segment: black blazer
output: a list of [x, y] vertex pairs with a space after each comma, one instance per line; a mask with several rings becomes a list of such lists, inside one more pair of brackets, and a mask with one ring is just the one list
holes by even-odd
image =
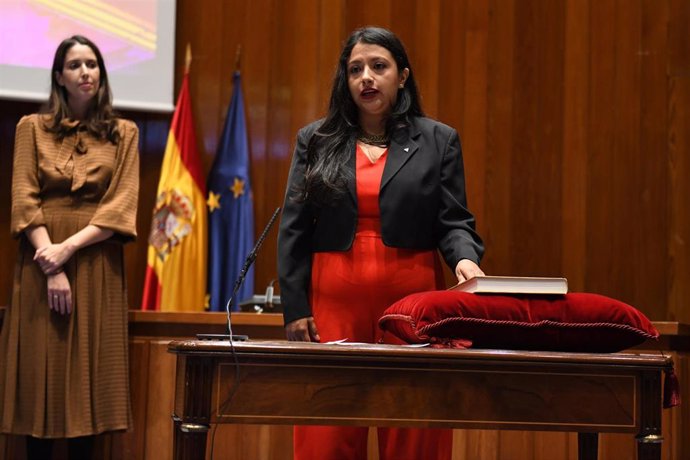
[[[484, 249], [482, 242], [475, 230], [474, 216], [467, 210], [462, 154], [458, 133], [452, 128], [429, 118], [416, 117], [409, 120], [409, 125], [394, 132], [386, 159], [379, 196], [382, 238], [386, 246], [422, 250], [439, 249], [452, 271], [461, 259], [469, 259], [479, 264]], [[316, 207], [309, 203], [296, 203], [294, 187], [302, 182], [306, 164], [306, 151], [309, 140], [322, 121], [317, 121], [300, 130], [290, 170], [278, 237], [278, 269], [285, 324], [300, 318], [311, 316], [309, 296], [313, 252], [347, 251], [352, 246], [357, 225], [357, 202], [354, 177], [356, 156], [353, 150], [347, 163], [353, 178], [348, 184], [348, 193], [332, 206]]]

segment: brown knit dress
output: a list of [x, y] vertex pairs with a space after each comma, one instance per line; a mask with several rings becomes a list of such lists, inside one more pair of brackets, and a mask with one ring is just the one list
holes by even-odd
[[[136, 236], [135, 222], [138, 193], [138, 130], [133, 122], [122, 120], [117, 121], [121, 139], [117, 145], [96, 139], [76, 126], [71, 134], [61, 141], [45, 131], [39, 115], [34, 114], [21, 119], [17, 126], [14, 155], [12, 193], [12, 235], [20, 238], [20, 248], [15, 271], [11, 303], [4, 320], [0, 340], [0, 432], [47, 438], [75, 437], [131, 428], [132, 421], [129, 394], [127, 334], [127, 307], [122, 243]], [[49, 310], [47, 299], [47, 279], [33, 259], [34, 249], [23, 233], [27, 227], [45, 225], [53, 243], [59, 243], [90, 224], [115, 231], [114, 237], [77, 251], [64, 267], [72, 290], [73, 310], [68, 316]]]

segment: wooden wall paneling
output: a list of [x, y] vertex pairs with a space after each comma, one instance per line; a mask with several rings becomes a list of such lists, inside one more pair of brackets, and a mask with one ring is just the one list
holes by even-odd
[[667, 0], [668, 8], [670, 13], [669, 17], [668, 46], [668, 65], [667, 63], [668, 74], [673, 77], [690, 77], [690, 41], [687, 36], [688, 25], [690, 25], [690, 3], [685, 0]]
[[344, 38], [348, 36], [351, 32], [360, 27], [369, 26], [390, 27], [391, 15], [391, 10], [392, 0], [381, 0], [374, 2], [369, 2], [365, 0], [346, 0], [345, 15], [345, 22], [347, 26]]
[[639, 59], [639, 86], [635, 91], [640, 97], [639, 128], [637, 142], [641, 176], [638, 184], [634, 184], [630, 194], [639, 202], [640, 212], [635, 223], [639, 228], [638, 244], [640, 248], [640, 255], [636, 262], [633, 297], [638, 307], [644, 309], [648, 316], [657, 319], [665, 319], [668, 306], [668, 295], [667, 282], [669, 278], [668, 235], [669, 216], [665, 207], [658, 204], [668, 202], [667, 176], [669, 155], [666, 139], [668, 120], [667, 108], [668, 86], [666, 49], [668, 49], [668, 3], [651, 0], [641, 0], [639, 15], [640, 26]]
[[[474, 214], [478, 222], [484, 221], [485, 179], [487, 174], [488, 100], [487, 94], [488, 88], [489, 55], [488, 51], [489, 17], [489, 2], [466, 2], [465, 15], [464, 64], [464, 90], [461, 101], [461, 105], [464, 109], [462, 131], [467, 134], [464, 137], [464, 159], [467, 184], [466, 188], [468, 205]], [[454, 85], [454, 74], [448, 75], [447, 84]], [[445, 65], [441, 71], [445, 73]]]
[[496, 460], [498, 457], [498, 430], [464, 430], [456, 429], [453, 434], [453, 439], [452, 460]]
[[555, 459], [567, 459], [568, 455], [569, 441], [569, 433], [555, 432], [540, 432], [535, 434], [534, 445], [534, 458], [546, 460]]
[[[281, 205], [285, 189], [296, 131], [291, 125], [292, 111], [292, 99], [296, 91], [306, 91], [305, 85], [292, 75], [300, 69], [305, 80], [314, 82], [308, 74], [314, 71], [314, 60], [307, 56], [300, 56], [298, 48], [294, 46], [294, 41], [300, 33], [295, 22], [302, 12], [297, 10], [288, 2], [274, 0], [271, 4], [270, 25], [266, 33], [270, 34], [269, 50], [263, 51], [269, 53], [271, 70], [268, 83], [267, 120], [267, 162], [264, 179], [264, 191], [275, 206]], [[271, 237], [266, 240], [261, 259], [261, 266], [269, 280], [277, 277], [276, 255], [277, 251], [277, 229], [273, 229]], [[260, 210], [255, 217], [255, 225], [259, 233], [265, 226], [275, 207], [269, 204], [269, 209], [265, 209], [262, 221]], [[261, 291], [267, 282], [256, 280], [257, 290]], [[299, 86], [293, 88], [293, 83]]]
[[[690, 457], [690, 437], [686, 435], [690, 430], [690, 405], [686, 402], [675, 408], [671, 409], [671, 416], [672, 423], [670, 426], [670, 431], [673, 437], [675, 449], [671, 451], [670, 459], [678, 459]], [[675, 368], [680, 382], [690, 382], [690, 353], [686, 352], [678, 352], [674, 357]], [[683, 388], [687, 388], [690, 386], [686, 383]], [[688, 396], [685, 396], [687, 402]]]
[[[296, 137], [297, 131], [302, 127], [323, 116], [317, 109], [322, 102], [317, 100], [319, 84], [320, 53], [319, 46], [321, 30], [319, 26], [322, 4], [321, 0], [298, 0], [298, 13], [294, 18], [294, 28], [298, 31], [293, 38], [290, 49], [290, 60], [288, 64], [291, 92], [289, 103], [289, 134], [287, 140], [286, 149]], [[292, 153], [292, 149], [287, 149], [282, 156], [289, 158]], [[287, 169], [283, 172], [287, 178]], [[336, 54], [332, 59], [338, 59]]]
[[560, 211], [562, 128], [563, 64], [564, 18], [565, 14], [562, 2], [532, 2], [516, 9], [515, 50], [515, 76], [513, 124], [514, 133], [513, 144], [511, 195], [512, 218], [510, 223], [513, 230], [511, 237], [512, 272], [516, 274], [549, 276], [560, 274]]
[[146, 426], [145, 459], [172, 458], [173, 430], [172, 420], [170, 416], [173, 411], [175, 387], [169, 383], [175, 382], [176, 368], [176, 356], [167, 352], [168, 340], [151, 340], [150, 345], [150, 355], [148, 369], [148, 397], [146, 401]]
[[670, 267], [667, 282], [668, 295], [667, 318], [685, 322], [690, 321], [690, 282], [690, 208], [687, 201], [690, 196], [690, 126], [690, 48], [687, 38], [688, 23], [690, 25], [690, 3], [673, 1], [669, 19], [669, 46], [671, 50], [669, 69], [670, 73], [668, 100], [668, 176], [667, 187], [669, 200], [667, 213], [670, 217], [667, 237]]
[[[415, 79], [419, 79], [419, 68], [421, 64], [418, 59], [417, 27], [416, 23], [417, 9], [417, 0], [397, 0], [389, 3], [390, 16], [385, 23], [375, 24], [380, 26], [389, 28], [399, 37], [405, 47], [410, 61], [415, 74]], [[424, 94], [422, 94], [422, 106], [425, 110], [424, 101]], [[433, 31], [428, 32], [433, 34]]]
[[[176, 74], [181, 85], [185, 61], [184, 54], [187, 43], [191, 44], [192, 58], [189, 83], [190, 87], [193, 117], [196, 130], [198, 148], [204, 171], [208, 171], [216, 151], [222, 125], [219, 116], [221, 106], [228, 103], [221, 100], [222, 86], [227, 83], [228, 75], [221, 75], [223, 64], [228, 61], [234, 63], [235, 49], [225, 50], [222, 31], [225, 27], [223, 12], [224, 3], [220, 0], [207, 0], [202, 2], [182, 1], [178, 3], [178, 18], [180, 29], [177, 33]], [[179, 18], [196, 17], [203, 20], [187, 21]]]
[[514, 61], [514, 85], [512, 123], [514, 132], [511, 156], [510, 198], [509, 205], [511, 209], [510, 242], [511, 265], [508, 269], [509, 273], [524, 275], [535, 275], [536, 258], [550, 257], [550, 252], [534, 253], [533, 242], [540, 233], [536, 227], [536, 189], [538, 176], [540, 183], [544, 178], [538, 174], [535, 163], [540, 136], [543, 131], [539, 123], [539, 108], [543, 101], [539, 99], [539, 59], [538, 48], [544, 37], [538, 36], [538, 14], [536, 2], [530, 2], [515, 8]]
[[[265, 174], [265, 190], [271, 198], [262, 220], [255, 217], [257, 232], [261, 231], [269, 220], [275, 208], [282, 205], [291, 160], [297, 132], [301, 127], [321, 117], [316, 99], [319, 82], [319, 32], [320, 0], [298, 0], [296, 7], [283, 2], [273, 3], [274, 15], [279, 18], [291, 18], [284, 26], [280, 25], [272, 39], [276, 40], [277, 52], [270, 54], [274, 69], [283, 69], [271, 75], [271, 94], [269, 116], [271, 129], [270, 134], [273, 139], [269, 156], [270, 165]], [[262, 292], [270, 280], [277, 279], [277, 224], [265, 242], [263, 250], [263, 272], [265, 276], [256, 280], [256, 291]]]
[[422, 96], [422, 102], [425, 112], [433, 118], [438, 118], [438, 111], [439, 93], [442, 88], [437, 83], [439, 79], [439, 55], [441, 43], [440, 28], [440, 0], [428, 0], [422, 3], [417, 2], [416, 6], [414, 28], [414, 41], [416, 50], [414, 64], [418, 80], [419, 90]]
[[318, 23], [319, 27], [317, 38], [318, 44], [318, 69], [316, 99], [316, 112], [320, 118], [327, 113], [331, 93], [331, 89], [341, 50], [350, 31], [346, 29], [346, 12], [347, 0], [321, 0]]
[[[439, 120], [453, 127], [458, 131], [463, 149], [466, 150], [467, 138], [476, 135], [466, 131], [464, 123], [465, 89], [465, 63], [467, 34], [465, 33], [467, 16], [466, 14], [467, 2], [463, 0], [441, 2], [441, 9], [439, 23], [440, 42], [438, 55], [439, 67], [437, 74], [437, 80], [431, 83], [438, 87], [438, 101], [436, 115]], [[476, 190], [482, 178], [466, 177], [468, 186], [474, 184]], [[474, 213], [478, 212], [477, 203], [470, 202], [470, 207]], [[417, 63], [412, 61], [415, 71], [415, 76], [417, 79]], [[464, 160], [466, 165], [468, 160], [465, 153]], [[427, 109], [423, 104], [423, 109]]]
[[578, 435], [575, 433], [568, 433], [567, 444], [567, 455], [564, 460], [578, 460], [579, 451], [578, 442]]
[[534, 441], [535, 436], [533, 432], [519, 431], [498, 431], [498, 451], [497, 460], [532, 460], [535, 448]]
[[[416, 56], [410, 56], [421, 95], [422, 108], [427, 115], [433, 117], [457, 130], [463, 151], [463, 160], [465, 171], [468, 206], [475, 216], [478, 222], [481, 221], [481, 205], [475, 198], [482, 195], [481, 186], [482, 178], [470, 164], [479, 159], [477, 154], [468, 153], [468, 142], [475, 137], [480, 137], [481, 133], [472, 132], [464, 123], [466, 100], [466, 54], [468, 46], [466, 29], [467, 13], [467, 2], [463, 0], [453, 2], [441, 1], [438, 22], [438, 47], [436, 59], [437, 65], [433, 74], [435, 79], [422, 85], [422, 70]], [[446, 285], [453, 285], [458, 281], [452, 271], [443, 263]], [[435, 106], [428, 106], [425, 91], [430, 87], [435, 88]], [[414, 13], [404, 19], [409, 20], [414, 19]], [[399, 21], [403, 18], [395, 18]]]
[[156, 399], [155, 393], [150, 393], [149, 379], [156, 376], [150, 374], [151, 351], [149, 341], [138, 338], [130, 340], [129, 345], [130, 369], [130, 395], [133, 419], [133, 430], [125, 433], [112, 434], [111, 458], [114, 460], [145, 459], [148, 430], [148, 422], [149, 399]]
[[690, 83], [690, 77], [671, 77], [669, 87], [669, 115], [668, 138], [669, 153], [668, 168], [668, 196], [669, 232], [667, 236], [670, 268], [667, 283], [668, 292], [667, 319], [686, 322], [690, 322], [690, 282], [690, 212], [687, 199], [690, 195], [690, 154]]
[[484, 196], [483, 220], [478, 221], [478, 228], [486, 246], [483, 268], [488, 274], [506, 275], [511, 274], [511, 246], [512, 230], [510, 225], [513, 212], [510, 205], [512, 174], [513, 140], [515, 136], [513, 120], [515, 85], [515, 51], [513, 46], [515, 39], [515, 2], [511, 0], [489, 0], [488, 72], [487, 99], [488, 107], [486, 164], [484, 186], [481, 192]]
[[[538, 63], [540, 70], [538, 74], [539, 96], [539, 120], [536, 129], [538, 133], [538, 147], [535, 153], [532, 177], [541, 177], [539, 189], [534, 191], [537, 201], [534, 205], [538, 234], [526, 235], [532, 243], [528, 245], [536, 256], [534, 272], [557, 276], [561, 274], [561, 265], [562, 249], [560, 236], [562, 232], [561, 211], [562, 180], [564, 63], [566, 12], [564, 3], [543, 0], [538, 3], [539, 8], [538, 13], [539, 29], [544, 31], [539, 40], [541, 44], [538, 50]], [[549, 248], [547, 258], [539, 254], [545, 246]]]
[[563, 138], [562, 183], [561, 207], [562, 231], [561, 245], [562, 249], [562, 275], [567, 277], [570, 291], [584, 291], [586, 272], [587, 196], [586, 192], [588, 136], [589, 83], [591, 78], [589, 62], [589, 0], [568, 0], [566, 4], [564, 67]]
[[585, 289], [590, 292], [616, 296], [616, 291], [611, 282], [611, 277], [616, 269], [612, 239], [616, 237], [612, 222], [616, 217], [612, 199], [614, 184], [612, 178], [613, 170], [616, 166], [612, 158], [615, 114], [613, 110], [614, 106], [615, 46], [615, 28], [611, 21], [615, 16], [616, 12], [613, 1], [606, 2], [590, 2], [590, 65], [588, 134], [589, 138], [588, 155], [586, 160], [587, 168], [587, 267]]
[[[246, 15], [242, 21], [242, 77], [250, 150], [250, 167], [255, 220], [255, 234], [257, 238], [271, 214], [276, 203], [280, 202], [283, 185], [272, 183], [267, 179], [267, 172], [273, 168], [276, 160], [268, 156], [269, 135], [268, 128], [269, 88], [272, 73], [281, 71], [272, 66], [270, 48], [272, 31], [271, 26], [271, 0], [259, 0], [246, 3]], [[255, 292], [261, 292], [271, 279], [275, 277], [276, 267], [274, 251], [267, 247], [262, 249], [255, 264]], [[267, 239], [267, 243], [276, 239], [276, 232], [274, 229]]]
[[[237, 52], [240, 45], [240, 71], [242, 66], [242, 62], [246, 52], [243, 48], [243, 41], [245, 18], [247, 14], [247, 2], [242, 0], [232, 0], [221, 3], [221, 22], [233, 21], [237, 23], [238, 27], [222, 27], [217, 59], [219, 64], [218, 80], [220, 85], [218, 99], [218, 110], [219, 128], [218, 137], [220, 138], [226, 119], [232, 93], [234, 89], [233, 78], [236, 67]], [[216, 152], [210, 152], [215, 160]]]
[[[639, 135], [640, 123], [640, 59], [639, 55], [641, 30], [640, 9], [639, 2], [626, 2], [616, 1], [616, 15], [612, 20], [614, 24], [615, 53], [614, 58], [615, 72], [612, 77], [614, 81], [614, 101], [613, 111], [608, 113], [614, 117], [613, 149], [610, 153], [613, 161], [613, 166], [610, 179], [613, 183], [612, 198], [612, 218], [611, 226], [613, 233], [611, 242], [616, 262], [610, 281], [611, 288], [615, 289], [615, 296], [635, 305], [634, 293], [637, 270], [642, 268], [639, 264], [643, 242], [638, 219], [653, 219], [657, 216], [642, 216], [638, 192], [642, 175], [640, 158]], [[648, 312], [651, 305], [639, 305], [643, 311]], [[635, 263], [622, 263], [627, 258]]]

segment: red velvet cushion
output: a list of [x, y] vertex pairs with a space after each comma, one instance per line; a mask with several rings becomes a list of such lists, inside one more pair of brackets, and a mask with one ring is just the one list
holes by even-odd
[[657, 339], [659, 334], [646, 316], [633, 307], [617, 300], [600, 295], [584, 293], [572, 293], [560, 296], [515, 296], [481, 295], [455, 291], [432, 291], [410, 295], [390, 306], [379, 320], [380, 327], [408, 343], [421, 343], [430, 342], [437, 346], [472, 347], [479, 348], [592, 352], [616, 352], [641, 343], [646, 339]]

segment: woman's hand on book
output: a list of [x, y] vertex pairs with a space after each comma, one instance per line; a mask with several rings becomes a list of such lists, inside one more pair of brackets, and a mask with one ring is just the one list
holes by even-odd
[[459, 283], [463, 282], [471, 278], [478, 276], [484, 276], [484, 273], [479, 267], [476, 263], [468, 259], [461, 259], [457, 264], [455, 270], [455, 274], [457, 278]]

